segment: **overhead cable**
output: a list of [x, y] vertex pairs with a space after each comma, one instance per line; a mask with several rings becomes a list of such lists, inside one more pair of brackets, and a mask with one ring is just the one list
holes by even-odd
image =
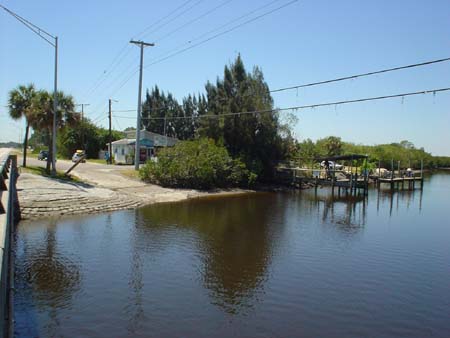
[[[4, 9], [7, 12], [15, 18], [22, 23], [29, 29], [48, 43], [52, 46], [55, 47], [55, 41], [52, 41], [47, 38], [50, 38], [55, 40], [57, 38], [38, 26], [34, 24], [17, 14], [0, 4], [0, 8]], [[45, 37], [42, 33], [46, 35], [48, 37]]]
[[226, 30], [216, 34], [199, 42], [177, 51], [164, 57], [160, 58], [144, 67], [147, 68], [151, 66], [164, 61], [201, 45], [228, 33], [229, 33], [241, 27], [251, 23], [266, 16], [271, 14], [284, 8], [300, 0], [293, 0], [286, 3], [269, 11], [245, 21]]
[[[127, 42], [120, 50], [113, 59], [113, 60], [103, 73], [102, 72], [97, 80], [95, 81], [93, 86], [83, 96], [89, 97], [101, 84], [105, 82], [106, 78], [121, 64], [127, 55], [129, 55], [131, 49], [128, 47], [131, 45]], [[194, 0], [188, 0], [173, 10], [168, 14], [156, 21], [147, 27], [139, 33], [135, 35], [137, 37], [163, 21], [168, 18], [181, 9], [189, 3]]]
[[429, 61], [397, 67], [380, 70], [364, 73], [349, 76], [328, 80], [317, 82], [310, 83], [287, 87], [271, 90], [268, 92], [272, 93], [302, 88], [320, 85], [336, 82], [359, 78], [360, 77], [370, 76], [389, 72], [401, 70], [423, 66], [439, 63], [450, 61], [450, 58], [445, 58]]
[[[152, 64], [161, 62], [169, 58], [193, 48], [198, 46], [218, 37], [259, 19], [281, 9], [294, 3], [300, 0], [293, 0], [285, 4], [270, 11], [264, 13], [258, 16], [248, 20], [238, 25], [234, 26], [227, 30], [217, 34], [211, 37], [201, 41], [182, 50], [179, 50], [175, 53], [158, 60], [153, 63], [148, 65], [143, 68], [153, 65]], [[281, 0], [274, 0], [247, 13], [243, 15], [238, 18], [224, 24], [213, 30], [201, 35], [201, 36], [191, 40], [188, 44], [199, 39], [199, 38], [221, 29], [236, 21], [240, 21], [241, 19], [272, 5]], [[132, 73], [114, 90], [108, 95], [112, 96], [126, 84], [138, 71], [137, 70]], [[120, 77], [124, 74], [122, 73]]]
[[[209, 114], [194, 116], [186, 116], [164, 117], [155, 117], [151, 118], [147, 117], [142, 117], [143, 120], [153, 120], [176, 119], [193, 119], [209, 117], [220, 118], [218, 117], [252, 114], [258, 114], [294, 110], [308, 109], [329, 106], [334, 106], [354, 103], [388, 99], [418, 95], [429, 94], [435, 94], [441, 92], [449, 91], [450, 87], [446, 87], [448, 88], [443, 88], [428, 90], [413, 92], [381, 96], [348, 100], [314, 104], [310, 105], [294, 106], [293, 107], [279, 108], [263, 110], [245, 111], [233, 113], [213, 114]], [[122, 118], [127, 118], [134, 119], [134, 117], [122, 116], [117, 116], [115, 117]]]
[[191, 20], [183, 24], [178, 27], [155, 40], [155, 43], [159, 42], [163, 40], [182, 29], [198, 21], [204, 17], [212, 13], [222, 7], [235, 0], [226, 0], [209, 10], [205, 12]]
[[[294, 89], [315, 86], [322, 85], [334, 82], [342, 81], [352, 79], [384, 73], [400, 70], [407, 69], [439, 63], [450, 61], [450, 56], [449, 58], [445, 58], [418, 63], [402, 66], [375, 71], [364, 73], [333, 79], [315, 82], [310, 83], [302, 84], [295, 86], [280, 88], [267, 91], [269, 93], [279, 92]], [[136, 109], [126, 109], [119, 112], [127, 112], [136, 111]], [[252, 96], [256, 93], [248, 93], [241, 96], [245, 97]], [[219, 102], [228, 99], [226, 98], [218, 98]], [[166, 109], [166, 107], [161, 107], [156, 110], [162, 110]]]

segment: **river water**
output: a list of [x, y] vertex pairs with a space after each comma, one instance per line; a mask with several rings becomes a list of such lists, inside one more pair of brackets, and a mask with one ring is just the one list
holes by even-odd
[[424, 190], [391, 192], [371, 190], [368, 197], [332, 197], [328, 188], [288, 193], [258, 193], [231, 197], [203, 199], [144, 207], [136, 210], [50, 221], [24, 222], [19, 224], [17, 238], [15, 312], [16, 337], [450, 337], [450, 175], [442, 173], [431, 176], [425, 181]]

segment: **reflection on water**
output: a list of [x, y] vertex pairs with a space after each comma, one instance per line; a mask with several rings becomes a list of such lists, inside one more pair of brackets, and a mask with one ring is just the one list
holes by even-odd
[[156, 205], [134, 210], [66, 220], [20, 223], [17, 240], [16, 308], [17, 336], [117, 337], [229, 337], [346, 336], [421, 337], [428, 336], [445, 337], [450, 330], [448, 319], [450, 305], [449, 227], [445, 221], [450, 179], [449, 175], [434, 175], [425, 185], [425, 191], [370, 191], [368, 196], [332, 195], [328, 188], [288, 193], [263, 193]]
[[322, 213], [322, 222], [328, 221], [345, 231], [353, 232], [356, 231], [364, 226], [366, 222], [366, 210], [367, 196], [363, 194], [354, 195], [348, 194], [336, 195], [331, 193], [327, 190], [324, 194], [317, 194], [317, 191], [307, 199], [317, 206], [318, 211]]
[[[35, 238], [29, 238], [26, 232], [21, 239], [22, 245], [17, 253], [19, 260], [22, 256], [27, 258], [24, 264], [18, 264], [16, 271], [16, 288], [24, 292], [20, 293], [16, 296], [19, 306], [16, 310], [22, 318], [17, 321], [19, 323], [23, 320], [35, 322], [36, 318], [30, 309], [20, 307], [22, 298], [32, 297], [36, 310], [40, 312], [46, 312], [49, 318], [47, 329], [50, 336], [56, 336], [61, 323], [56, 315], [58, 309], [70, 308], [74, 294], [78, 290], [81, 278], [79, 268], [71, 259], [58, 250], [57, 246], [56, 231], [56, 224], [52, 221], [43, 231], [39, 239], [39, 243], [36, 243]], [[24, 331], [33, 332], [33, 328], [25, 324]], [[23, 328], [19, 324], [18, 329]], [[36, 334], [30, 334], [31, 337]]]
[[[150, 230], [153, 236], [156, 228], [163, 232], [167, 230], [167, 220], [181, 228], [195, 231], [195, 242], [202, 262], [201, 277], [204, 285], [210, 292], [213, 303], [221, 307], [228, 313], [236, 313], [241, 309], [252, 305], [251, 298], [262, 292], [263, 284], [272, 253], [274, 242], [273, 235], [284, 222], [277, 223], [276, 227], [269, 228], [272, 218], [282, 219], [276, 196], [268, 194], [262, 194], [258, 202], [251, 196], [227, 199], [226, 205], [218, 200], [209, 202], [203, 201], [193, 201], [181, 204], [165, 204], [155, 208], [146, 208], [137, 210], [138, 226], [139, 230], [143, 232]], [[261, 200], [265, 200], [268, 207], [260, 208]]]
[[[377, 196], [377, 211], [380, 211], [380, 202], [389, 202], [389, 211], [391, 217], [393, 211], [399, 212], [399, 208], [406, 209], [414, 208], [418, 208], [420, 212], [422, 209], [423, 189], [415, 189], [413, 190], [396, 190], [391, 192], [390, 190], [379, 190]], [[417, 201], [419, 203], [414, 203]]]

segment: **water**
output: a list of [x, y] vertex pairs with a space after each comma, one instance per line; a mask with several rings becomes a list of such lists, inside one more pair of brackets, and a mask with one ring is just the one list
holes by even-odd
[[370, 191], [368, 198], [332, 198], [327, 189], [311, 190], [294, 193], [264, 193], [150, 206], [136, 210], [53, 221], [24, 222], [19, 225], [17, 239], [15, 316], [17, 337], [409, 337], [450, 337], [450, 224], [449, 219], [450, 175], [436, 174], [426, 180], [423, 193], [419, 190], [394, 193]]

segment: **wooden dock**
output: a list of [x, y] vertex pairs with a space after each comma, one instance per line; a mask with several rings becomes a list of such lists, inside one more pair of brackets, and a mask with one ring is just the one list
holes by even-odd
[[[373, 184], [380, 189], [382, 185], [388, 184], [391, 191], [402, 189], [414, 190], [417, 187], [423, 190], [423, 160], [420, 161], [420, 170], [412, 170], [410, 161], [407, 167], [402, 168], [399, 161], [397, 161], [397, 171], [394, 167], [394, 159], [391, 160], [391, 171], [381, 168], [381, 161], [378, 162], [378, 171], [371, 175], [369, 169], [364, 169], [363, 165], [355, 166], [355, 161], [362, 159], [367, 166], [368, 155], [351, 154], [347, 155], [333, 156], [317, 158], [312, 162], [333, 161], [333, 168], [325, 166], [321, 163], [319, 167], [315, 167], [313, 162], [310, 168], [297, 166], [290, 164], [277, 167], [277, 178], [280, 183], [300, 188], [305, 185], [314, 186], [316, 189], [320, 186], [327, 186], [332, 188], [332, 192], [334, 195], [334, 188], [338, 188], [338, 195], [343, 190], [345, 194], [355, 195], [361, 192], [367, 195], [369, 186]], [[346, 161], [350, 164], [346, 167], [340, 164], [340, 169], [334, 169], [335, 161]]]
[[416, 182], [417, 182], [421, 190], [423, 187], [423, 177], [421, 176], [419, 177], [403, 177], [381, 178], [376, 178], [377, 186], [379, 189], [381, 186], [381, 184], [389, 184], [391, 190], [398, 190], [401, 188], [402, 190], [405, 189], [405, 184], [407, 189], [412, 190], [416, 188]]
[[[310, 185], [316, 188], [324, 186], [331, 187], [333, 194], [336, 187], [339, 195], [342, 191], [348, 194], [355, 194], [362, 191], [365, 195], [367, 193], [369, 185], [369, 180], [367, 176], [363, 176], [356, 174], [345, 175], [339, 171], [329, 171], [327, 175], [325, 170], [316, 170], [293, 168], [284, 168], [278, 171], [278, 179], [282, 181], [284, 184], [299, 188], [306, 185]], [[312, 176], [308, 174], [312, 172]]]

